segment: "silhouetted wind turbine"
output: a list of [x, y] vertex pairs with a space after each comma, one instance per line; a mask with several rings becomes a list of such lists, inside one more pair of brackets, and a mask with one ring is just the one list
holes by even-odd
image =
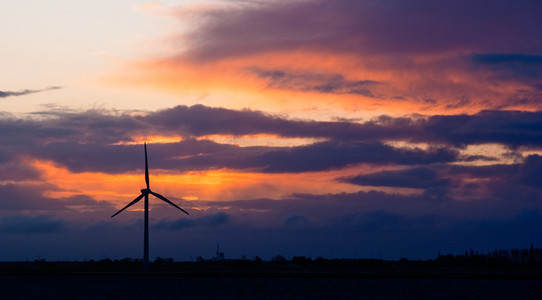
[[149, 176], [148, 166], [147, 151], [146, 142], [144, 143], [145, 155], [145, 173], [146, 189], [141, 189], [141, 194], [131, 202], [123, 208], [110, 217], [112, 218], [126, 209], [139, 201], [145, 196], [144, 207], [144, 253], [143, 264], [145, 268], [149, 266], [149, 248], [148, 227], [148, 223], [149, 193], [160, 199], [180, 210], [188, 215], [189, 213], [184, 210], [163, 196], [159, 194], [154, 192], [150, 189]]

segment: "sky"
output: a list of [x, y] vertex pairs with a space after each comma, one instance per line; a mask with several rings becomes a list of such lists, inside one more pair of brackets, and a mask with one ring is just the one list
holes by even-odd
[[148, 148], [151, 188], [190, 213], [186, 215], [161, 200], [150, 197], [150, 257], [170, 257], [180, 261], [214, 257], [218, 242], [226, 258], [271, 258], [276, 255], [339, 258], [430, 259], [441, 253], [461, 254], [470, 247], [484, 253], [499, 249], [542, 247], [542, 4], [539, 0], [489, 1], [369, 0], [217, 1], [36, 1], [7, 1], [0, 12], [0, 155], [0, 261], [141, 258], [143, 250], [143, 202], [138, 203], [111, 219], [112, 215], [134, 199], [144, 187], [144, 141]]

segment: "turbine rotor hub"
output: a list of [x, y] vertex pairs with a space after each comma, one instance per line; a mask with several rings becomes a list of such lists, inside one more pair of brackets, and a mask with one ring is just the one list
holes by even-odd
[[150, 193], [150, 189], [148, 189], [144, 188], [146, 189], [141, 189], [141, 193], [146, 194]]

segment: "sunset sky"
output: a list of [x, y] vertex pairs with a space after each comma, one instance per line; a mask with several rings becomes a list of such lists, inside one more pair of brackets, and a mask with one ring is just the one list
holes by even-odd
[[52, 1], [25, 0], [4, 2], [0, 11], [0, 167], [0, 261], [45, 259], [64, 260], [141, 257], [143, 250], [143, 202], [111, 219], [111, 215], [137, 197], [144, 185], [144, 141], [148, 145], [151, 187], [189, 212], [189, 216], [151, 196], [150, 227], [150, 257], [171, 257], [179, 261], [213, 257], [218, 242], [226, 258], [270, 258], [275, 255], [343, 258], [428, 259], [440, 253], [460, 254], [470, 247], [484, 253], [497, 249], [542, 247], [542, 4], [539, 0], [473, 1], [390, 0], [196, 1]]

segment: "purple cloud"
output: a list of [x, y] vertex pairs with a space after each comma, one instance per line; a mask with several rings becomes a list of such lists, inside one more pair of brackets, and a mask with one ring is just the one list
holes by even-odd
[[[154, 145], [152, 150], [160, 160], [153, 163], [159, 168], [182, 170], [193, 170], [227, 168], [240, 169], [258, 169], [265, 172], [296, 172], [335, 169], [358, 163], [389, 164], [405, 165], [443, 163], [467, 159], [458, 155], [457, 149], [470, 145], [492, 143], [501, 144], [514, 150], [520, 147], [542, 147], [542, 112], [502, 111], [485, 111], [472, 115], [431, 116], [427, 118], [394, 118], [385, 116], [361, 123], [348, 121], [326, 122], [291, 120], [257, 111], [245, 110], [240, 111], [196, 105], [191, 107], [181, 106], [137, 116], [126, 114], [113, 115], [98, 111], [59, 113], [53, 118], [35, 119], [0, 118], [0, 129], [7, 134], [3, 135], [4, 146], [0, 146], [0, 169], [13, 172], [10, 178], [39, 176], [22, 162], [25, 156], [54, 161], [75, 172], [100, 171], [111, 173], [125, 172], [140, 167], [141, 146], [116, 144], [122, 141], [130, 141], [133, 135], [178, 135], [186, 137], [182, 142]], [[324, 138], [328, 141], [294, 147], [242, 147], [191, 138], [216, 134], [240, 135], [253, 134], [271, 134], [287, 137]], [[398, 141], [445, 145], [441, 147], [431, 147], [427, 150], [399, 148], [388, 145], [383, 141]]]
[[414, 188], [428, 188], [442, 186], [446, 186], [449, 184], [449, 180], [439, 178], [438, 173], [433, 169], [425, 167], [416, 168], [394, 171], [385, 171], [364, 175], [359, 175], [351, 177], [340, 178], [339, 181], [355, 184], [369, 186], [407, 187]]
[[62, 220], [53, 218], [53, 217], [45, 215], [38, 215], [36, 216], [18, 216], [6, 217], [0, 218], [0, 232], [7, 233], [15, 234], [19, 234], [23, 233], [26, 234], [49, 233], [53, 232], [54, 233], [65, 230], [66, 222]]
[[215, 228], [226, 225], [230, 222], [230, 217], [227, 213], [220, 212], [210, 215], [205, 215], [195, 219], [180, 218], [176, 220], [167, 220], [163, 219], [158, 222], [152, 226], [153, 229], [162, 230], [180, 230], [188, 228], [197, 227], [202, 227]]
[[189, 56], [199, 59], [218, 59], [231, 56], [239, 57], [269, 51], [303, 49], [337, 52], [347, 52], [359, 55], [377, 55], [403, 53], [424, 54], [454, 51], [499, 52], [503, 53], [538, 52], [542, 51], [541, 34], [536, 28], [542, 27], [542, 22], [537, 13], [541, 7], [540, 2], [531, 0], [513, 1], [501, 1], [498, 5], [488, 0], [474, 2], [470, 1], [457, 1], [446, 3], [437, 3], [427, 0], [417, 0], [406, 3], [399, 1], [389, 1], [383, 2], [374, 0], [359, 2], [343, 0], [331, 2], [314, 0], [238, 6], [233, 6], [229, 9], [222, 8], [205, 12], [200, 16], [197, 30], [189, 36], [191, 47], [188, 52]]
[[293, 73], [285, 71], [275, 70], [266, 70], [254, 67], [247, 70], [268, 82], [268, 87], [273, 88], [289, 90], [296, 90], [308, 92], [313, 92], [335, 94], [351, 94], [360, 95], [371, 98], [379, 98], [372, 90], [376, 86], [384, 84], [384, 82], [369, 80], [359, 80], [355, 81], [345, 79], [344, 75], [336, 74], [302, 73]]
[[15, 92], [13, 91], [0, 91], [0, 98], [3, 98], [15, 96], [22, 96], [30, 94], [42, 92], [52, 90], [60, 89], [63, 87], [52, 86], [54, 87], [49, 87], [44, 89], [38, 90], [30, 90], [28, 89], [20, 91]]

